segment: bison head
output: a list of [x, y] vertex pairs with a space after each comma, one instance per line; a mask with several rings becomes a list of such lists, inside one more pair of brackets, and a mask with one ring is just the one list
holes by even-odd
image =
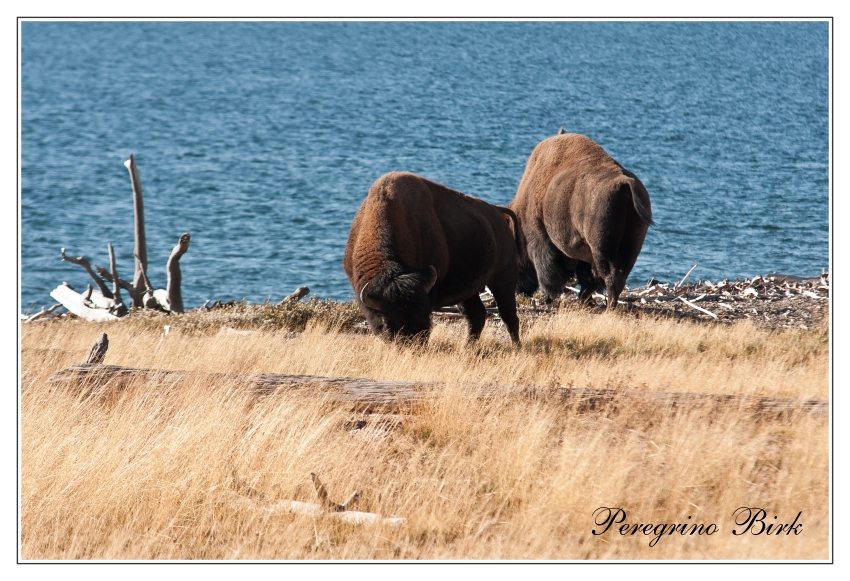
[[430, 268], [411, 272], [396, 274], [390, 272], [379, 276], [365, 284], [361, 289], [358, 297], [361, 307], [374, 334], [392, 340], [398, 337], [409, 339], [416, 337], [427, 338], [431, 326], [430, 315], [432, 307], [428, 294], [436, 282], [438, 273], [434, 266]]

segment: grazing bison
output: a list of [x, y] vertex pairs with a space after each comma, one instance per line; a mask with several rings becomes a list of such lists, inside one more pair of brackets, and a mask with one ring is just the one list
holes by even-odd
[[514, 200], [508, 205], [519, 217], [527, 253], [520, 256], [518, 291], [531, 295], [540, 285], [548, 298], [560, 295], [568, 279], [575, 275], [581, 287], [579, 299], [586, 302], [603, 284], [608, 290], [607, 309], [614, 309], [642, 246], [648, 227], [653, 224], [649, 195], [637, 176], [625, 169], [589, 138], [575, 134], [560, 134], [542, 141], [531, 154]]
[[392, 339], [397, 336], [427, 338], [431, 325], [430, 314], [436, 308], [458, 304], [468, 321], [470, 341], [478, 338], [484, 326], [486, 310], [478, 295], [487, 285], [496, 301], [500, 315], [515, 343], [519, 343], [519, 322], [516, 310], [515, 293], [517, 282], [517, 249], [521, 239], [517, 218], [511, 210], [495, 206], [410, 173], [393, 172], [380, 177], [371, 187], [353, 222], [343, 260], [343, 268], [351, 283], [358, 303], [374, 333]]

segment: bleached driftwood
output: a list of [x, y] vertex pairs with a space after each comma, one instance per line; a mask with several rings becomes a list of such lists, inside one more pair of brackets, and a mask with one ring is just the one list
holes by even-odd
[[[181, 283], [182, 277], [179, 265], [179, 259], [187, 251], [190, 244], [190, 233], [184, 233], [180, 237], [178, 242], [172, 250], [167, 265], [167, 289], [153, 289], [145, 271], [141, 269], [142, 291], [142, 297], [140, 301], [146, 308], [160, 308], [166, 311], [178, 313], [183, 313], [183, 305], [181, 289]], [[136, 256], [137, 271], [139, 269], [140, 258]]]
[[308, 294], [311, 290], [306, 286], [299, 287], [292, 293], [283, 299], [279, 304], [283, 304], [290, 301], [294, 301], [296, 302]]
[[297, 501], [282, 501], [273, 503], [254, 500], [237, 494], [233, 492], [228, 492], [225, 497], [231, 507], [240, 510], [248, 510], [270, 514], [283, 512], [307, 516], [315, 518], [320, 517], [332, 518], [353, 525], [371, 525], [382, 524], [394, 528], [402, 526], [406, 523], [406, 519], [399, 517], [386, 517], [374, 513], [355, 511], [329, 512], [321, 504]]
[[717, 315], [713, 313], [694, 304], [683, 297], [679, 296], [678, 298], [683, 302], [689, 306], [697, 310], [709, 315], [715, 319], [718, 319]]
[[167, 265], [167, 274], [168, 278], [165, 299], [167, 303], [164, 307], [173, 312], [180, 313], [184, 311], [181, 290], [181, 281], [182, 277], [179, 265], [179, 259], [188, 250], [190, 243], [190, 233], [183, 233], [178, 242], [173, 249], [169, 257]]
[[129, 171], [133, 193], [134, 213], [134, 236], [135, 240], [134, 255], [137, 257], [133, 281], [133, 290], [131, 295], [133, 307], [142, 307], [142, 298], [145, 292], [144, 274], [147, 269], [145, 226], [142, 189], [138, 172], [132, 153], [129, 159], [123, 163]]
[[682, 286], [685, 281], [696, 268], [697, 268], [698, 264], [695, 264], [685, 275], [683, 278], [674, 285], [674, 289], [677, 289]]
[[127, 309], [122, 300], [120, 294], [119, 276], [118, 276], [114, 252], [111, 242], [107, 243], [110, 262], [110, 267], [113, 279], [113, 287], [112, 291], [114, 303], [112, 308], [110, 310], [113, 314], [119, 317], [123, 316], [127, 314]]
[[[96, 272], [102, 277], [105, 282], [112, 283], [114, 282], [111, 273], [106, 269], [100, 266], [95, 265]], [[134, 291], [132, 283], [129, 282], [123, 279], [119, 279], [119, 287], [128, 291], [132, 298], [132, 294]]]
[[313, 517], [326, 517], [336, 519], [354, 525], [370, 525], [381, 524], [395, 528], [402, 526], [406, 523], [406, 519], [399, 517], [386, 517], [375, 513], [352, 511], [347, 508], [359, 498], [359, 492], [354, 492], [345, 503], [338, 504], [331, 501], [325, 488], [315, 473], [310, 473], [311, 480], [322, 504], [297, 501], [284, 501], [272, 503], [265, 500], [264, 496], [245, 482], [238, 479], [234, 470], [234, 483], [237, 489], [248, 496], [243, 496], [232, 492], [226, 493], [224, 498], [230, 506], [238, 510], [245, 509], [270, 514], [276, 512], [284, 512]]
[[82, 266], [95, 282], [103, 297], [108, 298], [113, 298], [112, 292], [108, 288], [100, 277], [93, 271], [87, 258], [83, 256], [75, 257], [70, 257], [66, 255], [64, 246], [60, 251], [61, 259], [65, 261]]
[[[80, 317], [90, 321], [99, 322], [105, 322], [118, 320], [118, 317], [103, 308], [93, 308], [93, 300], [87, 303], [83, 296], [73, 290], [67, 283], [63, 283], [51, 292], [50, 296], [61, 303], [68, 311]], [[92, 299], [96, 296], [103, 298], [98, 291], [92, 292]]]
[[59, 307], [63, 305], [60, 303], [58, 303], [46, 310], [44, 308], [39, 312], [29, 316], [22, 316], [23, 322], [27, 323], [35, 321], [40, 319], [55, 311]]
[[[98, 299], [98, 294], [92, 293], [81, 302], [85, 306], [89, 306], [88, 300], [107, 307], [116, 315], [120, 317], [127, 313], [127, 309], [120, 296], [120, 288], [129, 292], [132, 307], [161, 308], [170, 311], [181, 313], [184, 309], [181, 290], [181, 274], [178, 260], [188, 249], [190, 236], [187, 232], [181, 235], [179, 241], [170, 254], [166, 268], [168, 280], [166, 289], [155, 292], [146, 276], [147, 266], [146, 242], [142, 188], [134, 158], [131, 154], [129, 159], [124, 164], [129, 172], [133, 194], [134, 209], [135, 269], [133, 283], [120, 279], [115, 272], [114, 254], [110, 242], [110, 270], [96, 266], [98, 274], [93, 271], [89, 262], [85, 257], [67, 257], [63, 247], [61, 251], [62, 259], [83, 267], [97, 284], [100, 297], [113, 301], [107, 305]], [[106, 287], [104, 280], [112, 283], [112, 290]]]
[[144, 290], [141, 301], [144, 308], [149, 309], [164, 309], [154, 295], [155, 291], [152, 286], [147, 276], [145, 269], [140, 266], [140, 258], [136, 253], [135, 257], [136, 269], [141, 271], [141, 276]]

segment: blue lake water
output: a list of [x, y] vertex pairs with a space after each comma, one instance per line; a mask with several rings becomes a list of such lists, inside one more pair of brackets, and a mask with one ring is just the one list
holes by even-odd
[[652, 277], [674, 281], [699, 262], [693, 277], [713, 280], [779, 271], [799, 275], [819, 274], [829, 261], [829, 31], [827, 22], [27, 22], [21, 24], [21, 310], [53, 304], [48, 292], [64, 280], [81, 291], [90, 280], [81, 268], [60, 260], [60, 247], [107, 267], [107, 240], [115, 246], [120, 276], [133, 279], [133, 195], [124, 161], [135, 154], [144, 193], [150, 279], [164, 288], [166, 258], [182, 232], [191, 232], [192, 246], [182, 260], [184, 305], [190, 309], [209, 299], [278, 300], [304, 284], [318, 296], [348, 299], [352, 291], [340, 265], [351, 222], [370, 185], [386, 171], [408, 170], [495, 204], [511, 202], [533, 146], [561, 128], [591, 137], [642, 180], [650, 193], [656, 226], [651, 227], [628, 284], [637, 285]]

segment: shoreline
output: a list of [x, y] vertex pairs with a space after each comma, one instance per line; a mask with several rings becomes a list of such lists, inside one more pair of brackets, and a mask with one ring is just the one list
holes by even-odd
[[[635, 317], [650, 316], [671, 318], [705, 324], [730, 324], [747, 319], [759, 327], [779, 331], [785, 329], [810, 330], [829, 323], [830, 273], [812, 279], [774, 273], [749, 279], [722, 280], [715, 283], [701, 279], [691, 284], [664, 283], [651, 278], [646, 286], [624, 289], [616, 312]], [[309, 320], [318, 319], [331, 323], [341, 331], [370, 333], [365, 321], [355, 302], [314, 298], [304, 300], [256, 303], [232, 300], [226, 302], [216, 301], [178, 314], [151, 310], [132, 310], [123, 320], [143, 324], [157, 324], [200, 329], [220, 321], [219, 328], [302, 331]], [[517, 308], [521, 318], [533, 320], [554, 315], [564, 309], [586, 309], [593, 314], [605, 312], [605, 296], [595, 293], [590, 305], [582, 307], [577, 302], [578, 289], [569, 285], [564, 295], [548, 303], [539, 292], [532, 297], [517, 295]], [[81, 319], [58, 304], [33, 314], [20, 314], [21, 324]], [[432, 323], [464, 318], [454, 306], [432, 312]], [[484, 292], [481, 297], [488, 309], [488, 317], [499, 320], [491, 294]]]

